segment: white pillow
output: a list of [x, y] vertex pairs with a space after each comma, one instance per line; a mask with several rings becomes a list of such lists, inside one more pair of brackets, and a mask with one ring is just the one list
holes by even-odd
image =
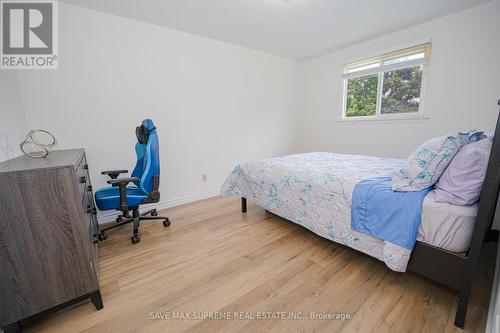
[[458, 133], [432, 139], [426, 142], [414, 151], [407, 159], [407, 165], [395, 173], [392, 178], [392, 189], [395, 191], [419, 191], [432, 186], [437, 182], [439, 178], [460, 148], [470, 142], [474, 134], [468, 133]]

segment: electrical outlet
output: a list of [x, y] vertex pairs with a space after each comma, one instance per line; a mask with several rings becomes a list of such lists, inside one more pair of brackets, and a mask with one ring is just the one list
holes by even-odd
[[208, 178], [207, 174], [203, 174], [202, 177], [202, 181], [205, 182], [209, 179]]

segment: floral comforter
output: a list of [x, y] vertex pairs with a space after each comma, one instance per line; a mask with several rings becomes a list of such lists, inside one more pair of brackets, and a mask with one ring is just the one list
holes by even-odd
[[365, 156], [318, 152], [313, 153], [299, 154], [251, 162], [236, 166], [223, 185], [221, 191], [222, 196], [241, 196], [253, 201], [259, 206], [300, 225], [323, 237], [345, 245], [381, 260], [392, 270], [405, 272], [411, 251], [397, 245], [351, 230], [351, 201], [353, 191], [357, 183], [366, 178], [389, 175], [405, 165], [403, 160]]

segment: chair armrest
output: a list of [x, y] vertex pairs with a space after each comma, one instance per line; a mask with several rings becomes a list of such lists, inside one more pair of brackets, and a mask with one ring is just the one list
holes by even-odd
[[121, 178], [111, 179], [107, 181], [108, 184], [115, 185], [117, 184], [121, 186], [123, 185], [127, 186], [126, 185], [131, 182], [135, 182], [140, 180], [140, 178], [136, 177], [124, 177], [126, 178]]
[[126, 178], [121, 178], [111, 179], [106, 182], [114, 187], [119, 186], [120, 202], [121, 209], [124, 214], [127, 214], [128, 211], [127, 202], [126, 186], [131, 182], [135, 182], [140, 180], [140, 178], [136, 177], [124, 177]]
[[102, 171], [101, 174], [103, 175], [107, 175], [112, 179], [116, 179], [120, 174], [124, 173], [128, 173], [128, 170], [122, 169], [118, 170], [112, 170]]

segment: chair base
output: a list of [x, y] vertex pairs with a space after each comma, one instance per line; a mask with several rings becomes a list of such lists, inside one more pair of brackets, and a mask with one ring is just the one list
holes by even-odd
[[139, 229], [141, 219], [142, 220], [163, 220], [163, 226], [166, 227], [170, 226], [171, 224], [169, 217], [158, 216], [157, 209], [152, 209], [141, 214], [140, 215], [138, 207], [133, 207], [130, 209], [132, 212], [132, 216], [130, 216], [130, 211], [123, 212], [123, 215], [118, 216], [116, 220], [116, 224], [105, 228], [99, 229], [99, 233], [98, 237], [100, 241], [104, 241], [108, 238], [107, 231], [114, 229], [121, 226], [129, 223], [133, 223], [133, 234], [131, 238], [131, 243], [136, 244], [140, 242]]

